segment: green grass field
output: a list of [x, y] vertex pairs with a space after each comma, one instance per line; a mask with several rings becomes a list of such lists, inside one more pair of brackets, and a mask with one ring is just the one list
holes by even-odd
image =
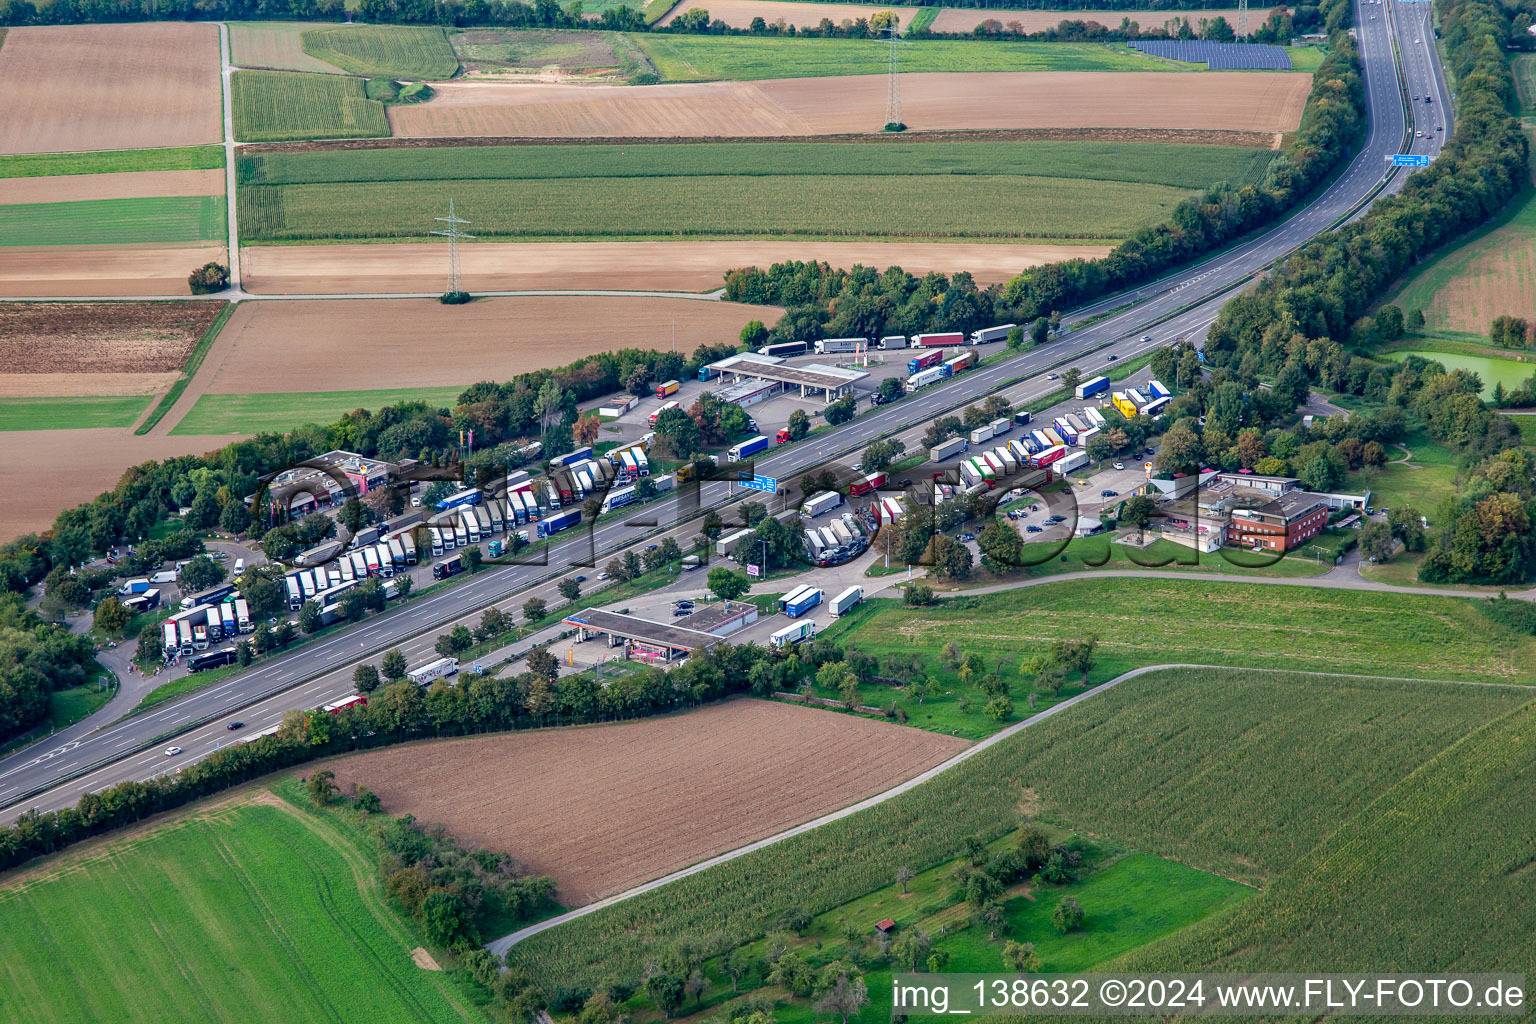
[[953, 176], [1024, 175], [1080, 180], [1127, 182], [1198, 188], [1223, 180], [1237, 186], [1260, 183], [1275, 154], [1268, 150], [1237, 147], [1095, 142], [917, 142], [723, 143], [694, 144], [465, 146], [265, 153], [238, 157], [237, 169], [241, 186], [276, 186], [301, 184], [519, 179], [538, 180], [725, 176], [774, 177], [812, 173], [817, 176]]
[[245, 142], [289, 141], [328, 138], [387, 137], [390, 133], [383, 103], [366, 98], [364, 81], [360, 78], [278, 71], [240, 71], [233, 78], [233, 112], [236, 137]]
[[1260, 895], [1228, 915], [1212, 919], [1160, 945], [1137, 952], [1116, 966], [1145, 971], [1210, 969], [1233, 972], [1317, 969], [1348, 971], [1524, 970], [1536, 954], [1536, 929], [1530, 900], [1536, 838], [1527, 826], [1529, 795], [1536, 782], [1536, 706], [1526, 704], [1449, 746], [1415, 773], [1399, 772], [1393, 786], [1308, 852]]
[[0, 246], [21, 246], [223, 242], [227, 228], [224, 196], [201, 197], [162, 197], [12, 205], [0, 206]]
[[[896, 143], [753, 143], [566, 146], [462, 147], [260, 154], [240, 158], [242, 230], [248, 240], [276, 242], [371, 238], [420, 238], [432, 226], [420, 213], [445, 192], [453, 194], [480, 237], [658, 237], [694, 235], [997, 237], [1120, 238], [1165, 216], [1188, 191], [1222, 181], [1245, 185], [1261, 180], [1274, 154], [1265, 150], [1225, 147], [1058, 142]], [[896, 205], [886, 200], [891, 186], [915, 197]]]
[[306, 54], [353, 74], [408, 79], [442, 80], [458, 72], [458, 61], [441, 27], [352, 25], [350, 26], [306, 29], [302, 34], [302, 46]]
[[15, 431], [128, 427], [134, 423], [151, 400], [151, 395], [126, 396], [46, 397], [0, 399], [0, 431]]
[[[1127, 682], [992, 748], [909, 792], [865, 811], [537, 935], [514, 948], [513, 960], [549, 983], [592, 983], [639, 974], [644, 953], [682, 937], [725, 933], [742, 941], [761, 936], [765, 924], [793, 904], [820, 915], [888, 887], [898, 866], [928, 870], [958, 855], [966, 835], [1000, 836], [1016, 827], [1019, 812], [1129, 848], [1239, 879], [1270, 880], [1411, 773], [1473, 730], [1526, 703], [1531, 694], [1518, 688], [1216, 671], [1158, 672]], [[1389, 903], [1394, 928], [1420, 933], [1431, 943], [1437, 930], [1421, 928], [1429, 880], [1401, 888]], [[1508, 836], [1524, 819], [1512, 812], [1498, 823]], [[1481, 840], [1476, 831], [1438, 837], [1443, 842]], [[1379, 874], [1371, 883], [1382, 894], [1396, 876]], [[1447, 948], [1492, 953], [1492, 946], [1455, 944]], [[1058, 969], [1081, 970], [1082, 963], [1066, 960]], [[1536, 741], [1528, 721], [1523, 746]], [[1524, 785], [1507, 797], [1524, 800]], [[1352, 941], [1348, 932], [1328, 941]], [[1502, 907], [1530, 906], [1513, 899]]]
[[1354, 493], [1370, 488], [1372, 505], [1390, 508], [1410, 504], [1426, 515], [1433, 515], [1443, 499], [1452, 495], [1455, 490], [1459, 459], [1458, 453], [1446, 445], [1431, 438], [1421, 430], [1412, 430], [1403, 439], [1411, 457], [1404, 459], [1401, 449], [1389, 448], [1389, 463], [1379, 469], [1365, 469], [1349, 472], [1343, 486], [1347, 489], [1359, 488]]
[[419, 400], [450, 407], [464, 387], [458, 386], [308, 393], [258, 394], [203, 394], [180, 422], [170, 432], [174, 434], [200, 434], [251, 433], [286, 430], [308, 423], [330, 423], [346, 413], [359, 408], [377, 409], [400, 401]]
[[1306, 577], [1326, 572], [1332, 566], [1301, 557], [1287, 557], [1267, 566], [1267, 557], [1254, 561], [1249, 553], [1235, 550], [1205, 554], [1162, 539], [1142, 549], [1112, 542], [1112, 534], [1102, 533], [1093, 536], [1071, 539], [1063, 549], [1059, 543], [1029, 542], [1025, 545], [1026, 556], [1045, 560], [1011, 572], [1003, 577], [995, 577], [980, 568], [966, 587], [990, 585], [1006, 580], [1073, 573], [1094, 569], [1121, 570], [1147, 568], [1261, 577]]
[[1536, 55], [1526, 54], [1511, 57], [1511, 67], [1515, 80], [1522, 115], [1528, 117], [1536, 117]]
[[911, 609], [892, 599], [874, 599], [839, 620], [827, 633], [870, 654], [919, 653], [932, 659], [949, 639], [992, 660], [1000, 654], [1020, 658], [1038, 647], [1094, 629], [1100, 636], [1097, 671], [1106, 677], [1135, 666], [1176, 662], [1525, 683], [1536, 683], [1536, 639], [1491, 626], [1470, 604], [1459, 599], [1340, 590], [1308, 589], [1198, 580], [1111, 579], [1066, 581], [980, 597], [960, 598], [929, 609]]
[[1191, 190], [1154, 185], [1102, 181], [1089, 190], [1069, 179], [1022, 176], [902, 177], [897, 186], [909, 194], [905, 202], [892, 203], [886, 176], [799, 176], [760, 178], [730, 176], [648, 179], [596, 179], [299, 185], [241, 191], [242, 217], [248, 241], [387, 238], [420, 239], [431, 229], [430, 213], [450, 192], [477, 238], [619, 238], [728, 235], [857, 237], [1082, 238], [1116, 240], [1164, 220]]
[[222, 146], [211, 145], [177, 148], [50, 154], [0, 155], [0, 178], [129, 172], [222, 168], [224, 164]]
[[[886, 74], [889, 66], [889, 45], [879, 40], [653, 34], [632, 36], [668, 81], [750, 80], [847, 75]], [[900, 65], [902, 72], [1063, 71], [1123, 71], [1176, 70], [1178, 66], [1096, 44], [999, 42], [982, 40], [937, 40], [914, 42], [901, 50]]]
[[443, 974], [416, 968], [409, 951], [420, 942], [384, 898], [372, 852], [355, 828], [260, 792], [218, 807], [202, 809], [101, 847], [66, 855], [46, 871], [0, 887], [0, 1017], [14, 1024], [51, 1024], [67, 1020], [105, 1024], [205, 1020], [269, 1020], [380, 1024], [484, 1020]]

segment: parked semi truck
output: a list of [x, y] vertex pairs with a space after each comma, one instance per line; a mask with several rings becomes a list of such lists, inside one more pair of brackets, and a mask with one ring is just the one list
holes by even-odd
[[963, 346], [966, 342], [966, 338], [963, 332], [943, 332], [916, 335], [912, 337], [912, 347], [921, 348], [932, 348], [955, 347]]
[[970, 339], [972, 345], [979, 345], [1005, 341], [1008, 333], [1017, 325], [1010, 323], [995, 326], [979, 330], [972, 333]]
[[731, 532], [720, 537], [715, 541], [715, 554], [720, 557], [732, 556], [739, 545], [751, 537], [754, 531], [748, 527]]
[[570, 508], [545, 516], [537, 525], [538, 537], [548, 537], [565, 529], [578, 525], [581, 519], [581, 510], [577, 508]]
[[975, 428], [969, 433], [969, 440], [971, 444], [978, 444], [991, 439], [995, 435], [991, 423], [987, 425]]
[[1104, 376], [1096, 376], [1077, 385], [1074, 392], [1076, 399], [1086, 399], [1107, 392], [1111, 386], [1108, 378]]
[[801, 518], [806, 519], [815, 518], [837, 507], [843, 503], [843, 497], [838, 491], [822, 491], [809, 499], [801, 506]]
[[887, 482], [888, 476], [885, 472], [869, 473], [853, 483], [850, 487], [850, 495], [857, 497], [872, 493], [877, 490]]
[[814, 638], [816, 633], [816, 623], [811, 620], [805, 620], [784, 627], [774, 632], [770, 638], [771, 645], [777, 649], [781, 649], [793, 646]]
[[820, 354], [830, 354], [856, 352], [862, 349], [867, 350], [869, 346], [869, 339], [858, 336], [857, 338], [822, 339], [815, 342], [815, 353]]
[[935, 462], [942, 462], [957, 456], [966, 449], [967, 440], [961, 437], [957, 437], [944, 442], [930, 449], [930, 459]]
[[673, 379], [656, 385], [655, 394], [658, 399], [665, 399], [678, 392], [680, 388], [680, 381]]
[[830, 602], [829, 610], [832, 617], [836, 618], [850, 611], [862, 601], [863, 596], [862, 587], [855, 585], [846, 589]]
[[976, 356], [974, 352], [966, 352], [945, 361], [942, 365], [948, 370], [949, 377], [962, 372], [975, 364]]
[[795, 342], [784, 342], [760, 347], [757, 351], [758, 355], [783, 358], [805, 354], [810, 346], [804, 340]]
[[455, 554], [432, 566], [432, 575], [434, 580], [446, 579], [462, 571], [464, 567], [462, 555]]
[[807, 585], [798, 588], [781, 597], [778, 603], [784, 614], [791, 618], [796, 618], [805, 614], [820, 603], [823, 595], [821, 589]]

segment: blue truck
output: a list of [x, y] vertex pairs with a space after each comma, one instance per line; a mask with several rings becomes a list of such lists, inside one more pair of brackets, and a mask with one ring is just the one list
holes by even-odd
[[790, 592], [779, 599], [779, 604], [785, 615], [791, 618], [796, 618], [804, 614], [821, 603], [822, 591], [818, 588], [810, 586], [802, 586]]
[[557, 457], [551, 460], [551, 465], [562, 466], [568, 466], [594, 458], [594, 451], [590, 446], [579, 448], [572, 452]]
[[574, 507], [549, 514], [537, 524], [538, 537], [547, 537], [578, 524], [581, 520], [581, 511], [579, 507]]
[[471, 488], [456, 493], [438, 502], [436, 508], [440, 511], [445, 511], [450, 509], [478, 505], [482, 499], [482, 494], [478, 488]]
[[1108, 391], [1110, 387], [1110, 380], [1104, 376], [1097, 376], [1079, 384], [1075, 390], [1075, 397], [1079, 399], [1086, 399]]
[[727, 462], [734, 462], [741, 461], [769, 448], [770, 442], [766, 436], [759, 435], [740, 443], [727, 451]]

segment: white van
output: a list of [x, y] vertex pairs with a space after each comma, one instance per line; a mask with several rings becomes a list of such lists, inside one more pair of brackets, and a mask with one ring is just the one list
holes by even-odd
[[238, 576], [244, 571], [245, 563], [243, 558], [239, 558], [234, 561], [231, 575]]
[[174, 582], [176, 578], [176, 572], [168, 570], [163, 570], [153, 574], [149, 577], [151, 582], [155, 584], [165, 584]]

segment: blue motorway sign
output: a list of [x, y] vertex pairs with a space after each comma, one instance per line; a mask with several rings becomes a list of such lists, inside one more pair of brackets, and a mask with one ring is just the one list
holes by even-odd
[[1428, 167], [1430, 162], [1428, 155], [1414, 154], [1396, 154], [1392, 156], [1392, 166]]
[[777, 482], [776, 478], [759, 475], [754, 475], [743, 472], [738, 475], [737, 484], [745, 488], [773, 493], [777, 493]]

